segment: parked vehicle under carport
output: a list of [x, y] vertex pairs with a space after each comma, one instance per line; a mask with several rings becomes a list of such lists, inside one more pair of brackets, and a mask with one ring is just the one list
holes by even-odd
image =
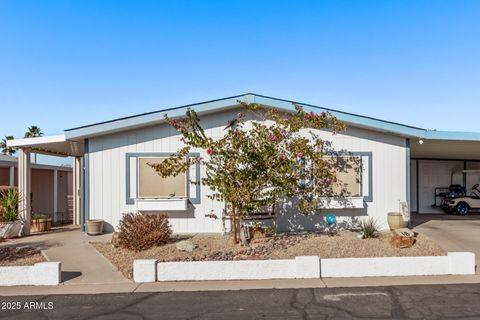
[[460, 194], [452, 192], [445, 196], [442, 205], [442, 209], [447, 213], [451, 213], [461, 215], [466, 215], [472, 210], [480, 210], [480, 193], [479, 184], [475, 184], [472, 188], [472, 191], [470, 195]]

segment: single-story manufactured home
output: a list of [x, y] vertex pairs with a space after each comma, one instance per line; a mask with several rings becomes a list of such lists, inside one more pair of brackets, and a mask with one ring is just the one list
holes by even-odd
[[[32, 163], [31, 166], [31, 183], [30, 194], [31, 204], [30, 208], [33, 212], [49, 216], [55, 224], [66, 223], [71, 222], [73, 214], [72, 201], [72, 168], [67, 166], [60, 166]], [[18, 186], [18, 158], [8, 155], [0, 154], [0, 187], [8, 187]]]
[[[224, 204], [207, 198], [209, 191], [205, 186], [190, 184], [204, 175], [204, 168], [198, 165], [187, 172], [174, 178], [161, 179], [146, 163], [152, 159], [160, 159], [178, 151], [182, 144], [179, 133], [164, 120], [166, 113], [170, 118], [183, 117], [188, 107], [194, 109], [198, 114], [207, 135], [216, 138], [223, 136], [225, 124], [241, 110], [240, 101], [256, 103], [290, 113], [294, 109], [291, 101], [254, 94], [236, 96], [178, 107], [174, 107], [66, 130], [62, 135], [8, 141], [8, 145], [19, 149], [19, 187], [27, 192], [29, 175], [29, 153], [34, 152], [73, 157], [74, 222], [83, 225], [87, 219], [104, 219], [106, 231], [113, 231], [118, 225], [123, 214], [130, 212], [159, 212], [168, 214], [174, 232], [181, 233], [214, 232], [228, 231], [229, 222], [224, 220]], [[406, 203], [412, 213], [442, 213], [437, 197], [438, 193], [453, 184], [462, 184], [468, 189], [480, 182], [480, 174], [474, 170], [480, 169], [480, 133], [466, 132], [449, 132], [430, 130], [302, 103], [295, 102], [309, 112], [328, 112], [347, 125], [347, 130], [334, 135], [327, 131], [316, 132], [324, 139], [330, 142], [333, 150], [343, 150], [356, 157], [361, 162], [361, 169], [355, 179], [349, 179], [353, 185], [350, 189], [354, 191], [347, 207], [333, 201], [321, 208], [317, 214], [305, 216], [282, 206], [276, 208], [277, 227], [280, 231], [313, 229], [322, 227], [325, 214], [333, 212], [339, 217], [374, 217], [383, 228], [387, 228], [387, 212], [399, 212], [401, 203]], [[208, 157], [202, 150], [194, 150], [193, 156]]]

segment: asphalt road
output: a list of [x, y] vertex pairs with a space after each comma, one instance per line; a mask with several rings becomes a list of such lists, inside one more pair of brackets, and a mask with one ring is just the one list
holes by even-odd
[[[448, 285], [348, 288], [294, 289], [282, 289], [204, 292], [140, 293], [118, 294], [32, 296], [0, 297], [0, 319], [28, 319], [195, 319], [323, 319], [480, 319], [480, 285], [476, 285]], [[10, 310], [15, 306], [21, 307], [17, 310]]]

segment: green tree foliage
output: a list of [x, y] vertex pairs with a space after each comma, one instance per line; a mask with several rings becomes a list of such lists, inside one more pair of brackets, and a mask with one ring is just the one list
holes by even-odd
[[15, 149], [8, 147], [7, 146], [7, 142], [8, 140], [12, 140], [15, 138], [12, 136], [5, 136], [0, 143], [0, 147], [1, 151], [3, 154], [7, 154], [11, 156], [12, 156], [16, 153]]
[[15, 188], [8, 188], [0, 191], [0, 222], [5, 222], [14, 221], [18, 219], [19, 212], [18, 211], [18, 205], [21, 199], [18, 190]]
[[[39, 137], [43, 136], [43, 132], [41, 130], [38, 126], [33, 125], [31, 126], [30, 126], [24, 136], [26, 138], [30, 138]], [[37, 163], [37, 155], [35, 152], [34, 157], [34, 163]]]

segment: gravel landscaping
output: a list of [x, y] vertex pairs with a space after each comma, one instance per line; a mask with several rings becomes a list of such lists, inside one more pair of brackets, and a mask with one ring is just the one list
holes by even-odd
[[[234, 244], [231, 235], [197, 235], [189, 237], [173, 237], [171, 243], [140, 252], [136, 252], [121, 248], [116, 248], [109, 242], [90, 242], [94, 247], [108, 259], [128, 278], [132, 278], [133, 259], [156, 259], [160, 261], [190, 261], [223, 260], [266, 259], [291, 259], [296, 256], [307, 255], [317, 255], [323, 258], [366, 257], [411, 256], [435, 256], [447, 254], [435, 242], [423, 235], [418, 234], [414, 245], [410, 248], [399, 249], [391, 246], [389, 242], [389, 234], [381, 234], [378, 238], [368, 239], [358, 239], [357, 233], [346, 231], [333, 236], [313, 233], [287, 234], [276, 235], [266, 238], [253, 239], [250, 246], [246, 247]], [[179, 251], [176, 246], [176, 242], [187, 239], [196, 247], [192, 252]]]
[[43, 262], [47, 261], [39, 249], [30, 247], [18, 247], [4, 246], [0, 246], [0, 266], [26, 266], [33, 265], [36, 263]]

